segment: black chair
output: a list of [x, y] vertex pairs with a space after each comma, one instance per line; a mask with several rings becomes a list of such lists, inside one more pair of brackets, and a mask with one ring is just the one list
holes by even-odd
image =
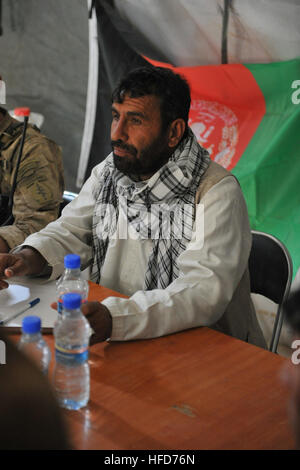
[[60, 209], [59, 216], [60, 216], [62, 211], [66, 205], [74, 199], [79, 194], [72, 192], [68, 191], [64, 191], [62, 201], [60, 205]]
[[272, 235], [262, 232], [256, 231], [252, 231], [252, 247], [249, 259], [249, 264], [251, 292], [260, 294], [270, 299], [278, 305], [269, 350], [276, 353], [283, 322], [283, 312], [282, 305], [288, 297], [290, 290], [293, 269], [292, 262], [289, 252], [282, 242]]

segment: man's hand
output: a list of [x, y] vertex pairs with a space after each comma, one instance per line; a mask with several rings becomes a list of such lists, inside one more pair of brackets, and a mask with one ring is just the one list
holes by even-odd
[[104, 341], [111, 336], [112, 328], [112, 318], [110, 313], [108, 309], [104, 305], [99, 302], [87, 302], [81, 306], [81, 311], [86, 317], [89, 322], [91, 327], [95, 331], [90, 338], [90, 345], [100, 342]]
[[47, 262], [43, 256], [38, 252], [34, 249], [29, 248], [25, 248], [17, 254], [0, 254], [0, 290], [8, 287], [8, 283], [4, 279], [10, 278], [14, 276], [21, 276], [33, 274], [38, 274], [42, 271], [45, 266]]
[[17, 275], [26, 275], [28, 267], [26, 262], [23, 257], [18, 254], [14, 255], [6, 254], [0, 254], [0, 289], [4, 289], [8, 287], [8, 283], [4, 281], [5, 277], [6, 279]]
[[[90, 338], [90, 345], [105, 341], [107, 339], [111, 336], [112, 328], [112, 318], [110, 313], [108, 309], [103, 305], [99, 302], [94, 301], [90, 301], [85, 303], [81, 306], [81, 310], [83, 314], [87, 319], [89, 321], [90, 325], [94, 332]], [[57, 310], [57, 302], [52, 302], [51, 307], [55, 310]]]

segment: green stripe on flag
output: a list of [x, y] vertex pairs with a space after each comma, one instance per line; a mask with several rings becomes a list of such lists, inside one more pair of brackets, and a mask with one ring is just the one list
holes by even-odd
[[248, 206], [251, 228], [267, 232], [277, 237], [287, 246], [293, 260], [294, 276], [300, 265], [300, 104], [292, 103], [292, 96], [296, 91], [292, 86], [293, 81], [300, 80], [300, 59], [266, 64], [250, 64], [245, 65], [253, 75], [264, 96], [266, 104], [266, 113], [238, 163], [231, 171], [239, 180]]

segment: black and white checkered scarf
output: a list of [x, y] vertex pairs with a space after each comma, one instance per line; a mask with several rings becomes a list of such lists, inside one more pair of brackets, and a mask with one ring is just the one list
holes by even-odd
[[114, 165], [112, 153], [108, 156], [97, 187], [94, 193], [96, 202], [93, 217], [93, 262], [91, 278], [94, 282], [100, 283], [101, 271], [110, 241], [114, 238], [127, 238], [127, 233], [120, 233], [120, 221], [122, 217], [138, 237], [144, 239], [152, 238], [152, 250], [149, 257], [144, 282], [144, 290], [161, 289], [165, 288], [178, 277], [179, 271], [177, 264], [177, 258], [184, 250], [192, 235], [192, 230], [195, 218], [195, 197], [201, 177], [208, 167], [210, 159], [208, 152], [200, 146], [190, 128], [188, 135], [174, 152], [166, 164], [159, 169], [150, 179], [144, 182], [135, 182], [117, 169]]

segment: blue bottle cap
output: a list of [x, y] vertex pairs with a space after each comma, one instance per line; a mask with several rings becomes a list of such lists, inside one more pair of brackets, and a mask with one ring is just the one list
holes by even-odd
[[65, 268], [74, 269], [80, 268], [80, 256], [76, 254], [69, 254], [64, 257], [64, 264]]
[[69, 309], [76, 309], [80, 308], [82, 298], [80, 294], [76, 293], [69, 293], [62, 296], [63, 306], [64, 308]]
[[41, 329], [41, 319], [37, 316], [27, 316], [23, 318], [22, 323], [22, 330], [24, 333], [33, 334], [39, 332]]

